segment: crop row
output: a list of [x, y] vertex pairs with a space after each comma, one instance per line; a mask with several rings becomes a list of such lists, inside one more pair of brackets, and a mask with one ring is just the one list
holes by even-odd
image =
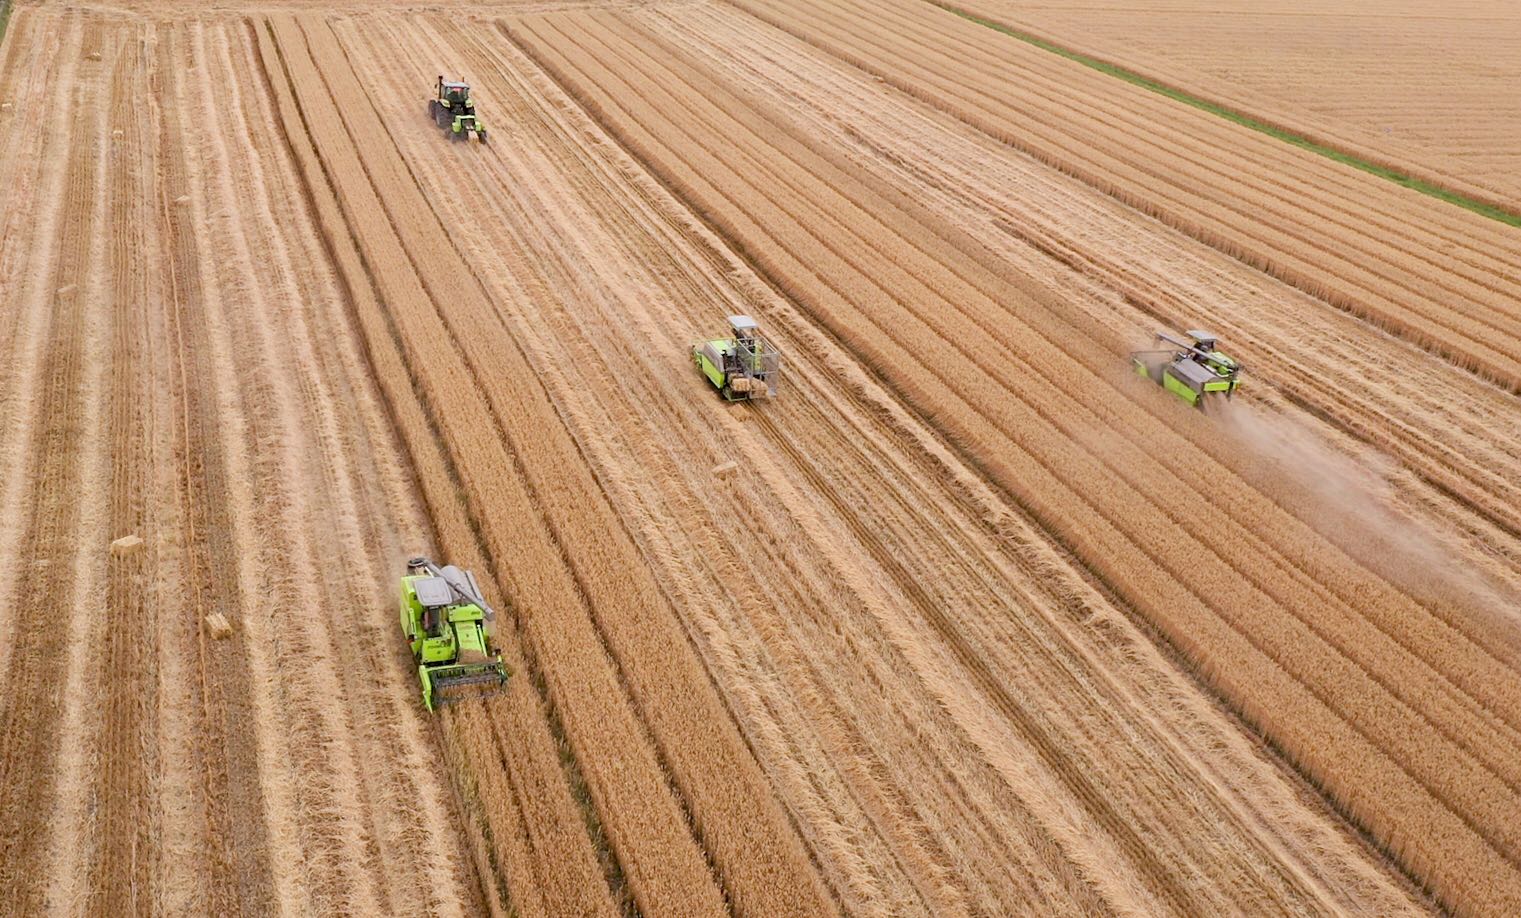
[[[316, 144], [321, 154], [356, 156], [363, 169], [330, 167], [345, 206], [357, 212], [347, 215], [374, 274], [396, 337], [467, 498], [483, 547], [518, 615], [532, 659], [545, 681], [635, 899], [646, 910], [717, 914], [732, 905], [766, 915], [827, 910], [827, 895], [654, 582], [517, 345], [501, 346], [507, 332], [478, 283], [468, 274], [365, 95], [330, 30], [318, 19], [278, 19], [273, 27], [288, 64], [309, 44], [311, 60], [291, 68], [292, 83], [328, 85], [352, 142], [332, 127]], [[320, 110], [305, 120], [316, 135], [319, 122], [339, 120]]]
[[1050, 54], [924, 3], [902, 2], [868, 5], [846, 0], [824, 7], [786, 0], [736, 0], [742, 8], [877, 75], [902, 89], [1167, 223], [1319, 297], [1513, 388], [1521, 386], [1521, 320], [1508, 307], [1521, 292], [1521, 284], [1496, 267], [1516, 259], [1502, 226], [1456, 208], [1435, 205], [1423, 197]]
[[[1193, 657], [1247, 716], [1259, 723], [1321, 784], [1443, 888], [1457, 895], [1496, 895], [1496, 902], [1521, 902], [1514, 862], [1519, 842], [1504, 815], [1517, 803], [1506, 750], [1515, 750], [1516, 688], [1494, 661], [1350, 561], [1233, 475], [1232, 458], [1197, 417], [1180, 418], [1160, 393], [1118, 387], [1081, 347], [1082, 336], [1032, 291], [1015, 287], [969, 261], [939, 228], [917, 223], [866, 190], [845, 170], [721, 84], [723, 80], [625, 19], [587, 16], [526, 18], [513, 33], [603, 124], [815, 317], [870, 364], [1010, 494]], [[1422, 631], [1449, 642], [1429, 663]], [[1215, 503], [1210, 515], [1188, 512], [1206, 500]], [[1497, 747], [1472, 739], [1475, 730]]]

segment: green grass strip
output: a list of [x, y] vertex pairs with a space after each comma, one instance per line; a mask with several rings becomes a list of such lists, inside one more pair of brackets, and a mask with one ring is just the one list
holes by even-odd
[[0, 47], [3, 47], [3, 41], [6, 31], [11, 10], [11, 5], [9, 0], [0, 0]]
[[1521, 227], [1521, 214], [1473, 198], [1311, 140], [1303, 135], [1271, 125], [1219, 104], [1158, 82], [1127, 69], [1072, 50], [998, 22], [986, 19], [937, 0], [927, 1], [962, 18], [1075, 62], [1285, 142], [1491, 219], [1513, 226]]

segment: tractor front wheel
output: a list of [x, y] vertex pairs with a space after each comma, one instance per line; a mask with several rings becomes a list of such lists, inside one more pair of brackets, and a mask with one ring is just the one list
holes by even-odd
[[479, 141], [483, 144], [487, 142], [487, 132], [483, 129], [477, 131], [477, 137]]

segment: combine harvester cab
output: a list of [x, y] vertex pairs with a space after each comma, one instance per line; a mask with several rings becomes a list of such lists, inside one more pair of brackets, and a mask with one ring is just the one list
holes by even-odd
[[1164, 332], [1157, 332], [1157, 342], [1174, 345], [1174, 349], [1139, 351], [1131, 353], [1132, 364], [1137, 374], [1149, 378], [1191, 405], [1203, 408], [1208, 400], [1221, 395], [1228, 400], [1240, 385], [1241, 363], [1218, 350], [1216, 336], [1201, 330], [1192, 330], [1185, 333], [1185, 341]]
[[716, 339], [692, 345], [693, 361], [724, 400], [735, 401], [776, 397], [781, 373], [781, 351], [759, 334], [758, 323], [747, 315], [729, 316], [732, 337], [724, 339]]
[[430, 711], [454, 701], [495, 691], [505, 684], [510, 673], [501, 656], [491, 645], [495, 614], [483, 598], [473, 575], [452, 565], [441, 568], [421, 556], [408, 562], [408, 574], [401, 578], [400, 603], [401, 625], [417, 664], [424, 705]]

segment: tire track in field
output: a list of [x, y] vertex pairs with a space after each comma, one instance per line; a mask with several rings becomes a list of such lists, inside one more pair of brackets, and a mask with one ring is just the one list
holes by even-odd
[[[347, 54], [353, 54], [353, 42], [366, 41], [375, 33], [382, 32], [395, 36], [386, 21], [366, 22], [364, 30], [346, 29], [340, 34]], [[632, 907], [620, 868], [611, 855], [603, 857], [603, 868], [616, 897], [622, 899], [626, 908]], [[602, 829], [595, 812], [588, 802], [586, 810], [589, 830], [594, 837], [601, 837]], [[451, 50], [439, 58], [458, 59], [461, 48], [470, 43], [469, 37], [461, 33], [453, 44]], [[366, 70], [377, 73], [384, 72], [395, 62], [393, 57], [382, 55], [376, 59], [384, 63], [372, 63]], [[571, 784], [580, 788], [579, 794], [585, 795], [585, 779], [578, 768], [571, 768]], [[541, 667], [535, 663], [524, 672], [525, 677], [542, 684]], [[437, 69], [433, 61], [416, 63], [416, 73]], [[426, 31], [425, 23], [419, 19], [413, 19], [410, 24], [413, 30]], [[496, 739], [499, 744], [511, 742], [498, 732]], [[567, 742], [563, 736], [563, 726], [556, 729], [561, 743]], [[551, 705], [550, 716], [552, 722], [558, 722], [558, 716]], [[452, 193], [463, 192], [463, 184], [457, 184]], [[416, 106], [404, 105], [401, 110], [409, 111]], [[428, 139], [436, 143], [436, 138], [430, 130]], [[408, 70], [407, 85], [411, 88], [412, 81]], [[493, 117], [488, 124], [499, 123]], [[408, 93], [409, 103], [414, 94]], [[473, 213], [465, 219], [474, 219]], [[541, 693], [545, 686], [540, 684]]]
[[[2, 184], [19, 186], [29, 192], [10, 200], [11, 207], [0, 213], [4, 240], [23, 238], [29, 224], [33, 238], [48, 240], [44, 245], [0, 245], [0, 340], [5, 341], [0, 372], [0, 424], [9, 434], [0, 439], [0, 508], [3, 518], [17, 523], [0, 527], [0, 564], [15, 571], [33, 560], [20, 555], [30, 505], [32, 478], [38, 456], [31, 451], [39, 418], [37, 391], [47, 375], [42, 369], [50, 336], [60, 255], [55, 241], [59, 233], [69, 160], [66, 152], [72, 135], [72, 121], [52, 137], [37, 129], [33, 118], [8, 134], [17, 155], [34, 164], [30, 175]], [[49, 44], [38, 40], [37, 51], [54, 50], [59, 57], [55, 74], [72, 86], [82, 53], [83, 22], [77, 17], [28, 17], [25, 21], [48, 25]], [[13, 633], [16, 608], [8, 601], [0, 603], [0, 633]], [[0, 641], [0, 673], [6, 672], [17, 641]], [[23, 58], [31, 71], [33, 58]]]
[[[526, 462], [507, 450], [511, 441], [502, 434], [508, 403], [494, 391], [491, 398], [470, 403], [486, 415], [473, 423], [451, 425], [446, 414], [438, 426], [445, 437], [463, 431], [490, 438], [487, 449], [501, 458], [491, 465], [518, 469], [510, 488], [496, 487], [496, 495], [510, 494], [511, 506], [498, 508], [480, 527], [492, 542], [521, 525], [527, 530], [514, 538], [523, 551], [505, 551], [501, 545], [491, 544], [498, 563], [512, 558], [508, 579], [528, 589], [529, 624], [552, 649], [543, 656], [552, 678], [565, 679], [573, 667], [577, 678], [595, 690], [585, 702], [589, 711], [618, 694], [619, 706], [629, 702], [615, 670], [595, 668], [599, 659], [610, 662], [596, 633], [576, 634], [592, 624], [575, 617], [586, 614], [584, 587], [553, 532], [525, 472]], [[446, 413], [461, 401], [454, 393], [493, 387], [479, 375], [484, 372], [479, 353], [467, 353], [469, 338], [456, 337], [453, 324], [460, 318], [449, 318], [432, 303], [474, 299], [468, 283], [447, 272], [453, 258], [433, 237], [421, 237], [422, 225], [432, 222], [423, 202], [414, 199], [415, 185], [385, 153], [387, 140], [380, 125], [362, 117], [361, 109], [351, 105], [347, 110], [358, 122], [360, 133], [370, 132], [379, 146], [357, 145], [364, 167], [383, 170], [370, 178], [369, 194], [390, 193], [377, 201], [377, 211], [395, 221], [396, 244], [407, 243], [392, 262], [410, 267], [406, 282], [420, 288], [413, 299], [430, 304], [426, 313], [391, 312], [394, 319], [421, 319], [431, 327], [427, 333], [402, 332], [408, 347], [437, 338], [448, 343], [450, 362], [427, 361], [437, 369], [447, 366], [473, 380], [470, 386], [456, 386], [436, 408]], [[643, 824], [643, 829], [623, 835], [623, 844], [645, 849], [644, 857], [625, 861], [626, 869], [642, 876], [642, 893], [638, 875], [633, 880], [636, 896], [649, 896], [651, 901], [688, 902], [688, 907], [718, 910], [717, 889], [697, 882], [698, 873], [711, 877], [698, 849], [678, 843], [678, 833], [674, 798], [648, 793], [610, 793], [593, 779], [592, 792], [605, 791], [598, 803], [604, 819], [611, 823], [613, 816]], [[280, 43], [294, 42], [299, 30], [303, 44], [311, 42], [311, 64], [321, 80], [337, 79], [344, 85], [332, 91], [344, 98], [362, 99], [343, 55], [323, 21], [310, 17], [275, 23]], [[636, 723], [607, 719], [623, 710], [618, 706], [605, 710], [597, 732], [605, 738], [617, 727], [636, 730], [619, 741], [625, 746], [624, 770], [627, 777], [669, 790], [664, 779], [656, 776], [648, 740]], [[568, 615], [563, 624], [572, 629], [567, 636], [534, 625], [533, 618]], [[458, 461], [465, 471], [480, 474], [476, 464], [484, 450], [479, 445]], [[588, 713], [562, 701], [555, 708], [569, 717], [584, 718]], [[679, 881], [682, 860], [694, 867], [684, 887]], [[664, 854], [657, 854], [652, 847], [661, 836], [668, 838]], [[614, 776], [605, 770], [607, 763], [593, 760], [604, 781]], [[577, 761], [588, 762], [586, 747], [577, 750]], [[626, 808], [622, 814], [608, 812], [609, 806]], [[701, 906], [692, 906], [693, 899], [706, 900]], [[546, 593], [543, 578], [554, 586]], [[580, 655], [583, 665], [576, 667], [573, 661]], [[572, 635], [581, 645], [565, 642]], [[598, 690], [608, 698], [595, 698]]]
[[[327, 505], [333, 486], [318, 471], [323, 449], [309, 439], [319, 421], [303, 411], [303, 391], [314, 385], [310, 368], [301, 362], [300, 331], [291, 325], [288, 303], [301, 300], [268, 221], [260, 218], [256, 189], [238, 180], [256, 174], [254, 162], [239, 161], [247, 126], [242, 123], [239, 75], [223, 71], [220, 47], [228, 36], [213, 22], [196, 22], [189, 27], [193, 66], [226, 92], [224, 98], [189, 105], [198, 129], [185, 140], [200, 153], [198, 168], [207, 202], [201, 218], [210, 259], [203, 267], [222, 291], [235, 292], [240, 307], [230, 309], [232, 297], [214, 297], [207, 303], [210, 357], [226, 400], [220, 413], [230, 465], [242, 470], [230, 498], [239, 524], [237, 539], [244, 566], [240, 630], [256, 692], [255, 710], [271, 712], [256, 722], [260, 772], [273, 776], [287, 769], [304, 776], [285, 793], [280, 780], [266, 781], [272, 852], [282, 868], [304, 877], [306, 893], [319, 912], [348, 906], [367, 914], [384, 910], [384, 883], [367, 795], [376, 782], [363, 781], [346, 715], [359, 707], [337, 677], [335, 626], [352, 641], [350, 617], [312, 614], [313, 609], [344, 609], [358, 590], [342, 591], [343, 577], [320, 576], [316, 541], [329, 546], [322, 555], [342, 562], [342, 535], [349, 514]], [[319, 536], [308, 521], [329, 520]]]
[[[17, 179], [0, 185], [0, 235], [9, 240], [21, 231], [25, 218], [34, 214], [38, 185], [30, 180], [40, 175], [45, 162], [35, 154], [37, 145], [46, 141], [45, 107], [53, 96], [44, 90], [50, 78], [61, 79], [72, 74], [77, 56], [68, 47], [78, 40], [79, 19], [53, 14], [34, 15], [31, 10], [13, 20], [11, 29], [18, 34], [10, 41], [0, 73], [0, 174]], [[0, 252], [0, 276], [9, 276], [12, 265], [28, 254], [23, 246], [8, 246]], [[7, 321], [8, 313], [19, 304], [13, 296], [0, 301], [0, 322]], [[0, 387], [0, 396], [9, 390]], [[40, 62], [49, 60], [51, 68]]]
[[48, 277], [55, 297], [43, 364], [49, 368], [35, 402], [38, 421], [28, 449], [36, 458], [25, 514], [17, 523], [24, 533], [19, 543], [30, 575], [13, 581], [7, 602], [16, 613], [10, 632], [16, 645], [3, 675], [6, 697], [0, 712], [0, 901], [10, 913], [33, 914], [41, 912], [51, 874], [36, 867], [42, 862], [57, 791], [55, 766], [62, 737], [65, 684], [59, 673], [79, 635], [57, 619], [61, 611], [80, 608], [87, 598], [77, 596], [72, 572], [81, 510], [77, 497], [83, 476], [81, 438], [92, 433], [82, 429], [80, 418], [84, 413], [87, 291], [61, 268], [88, 265], [102, 158], [100, 130], [108, 109], [100, 97], [106, 38], [101, 28], [87, 24], [81, 48], [86, 59], [69, 100], [79, 111], [95, 113], [92, 121], [79, 120], [82, 137], [69, 131], [56, 155], [67, 158], [65, 189], [57, 204], [63, 217], [58, 236], [48, 242], [59, 251], [59, 269]]
[[839, 517], [920, 612], [935, 628], [983, 694], [992, 701], [998, 710], [1061, 776], [1064, 783], [1134, 863], [1151, 892], [1178, 914], [1188, 914], [1196, 910], [1188, 886], [1164, 861], [1162, 856], [1137, 834], [1135, 827], [1118, 813], [1107, 796], [1100, 792], [1039, 722], [1024, 709], [961, 634], [957, 624], [950, 619], [919, 583], [859, 520], [852, 508], [838, 501], [835, 490], [818, 473], [793, 442], [771, 426], [770, 419], [762, 416], [755, 423], [767, 430], [773, 443], [791, 458], [793, 466], [813, 484], [813, 491], [829, 500]]
[[160, 46], [159, 72], [166, 75], [157, 160], [163, 169], [161, 197], [165, 241], [169, 256], [170, 329], [174, 342], [171, 377], [176, 396], [176, 447], [183, 532], [185, 585], [190, 601], [176, 631], [180, 650], [196, 663], [197, 747], [208, 853], [207, 910], [226, 915], [272, 912], [279, 897], [268, 841], [269, 834], [254, 733], [247, 727], [255, 721], [248, 659], [238, 648], [210, 641], [202, 625], [202, 617], [214, 612], [238, 622], [240, 553], [234, 542], [234, 522], [227, 497], [232, 487], [223, 451], [218, 402], [226, 396], [215, 385], [205, 307], [209, 297], [219, 295], [203, 278], [200, 233], [190, 209], [198, 194], [189, 177], [180, 138], [193, 133], [185, 128], [183, 80], [184, 36], [176, 30]]
[[[530, 914], [569, 912], [591, 914], [610, 911], [589, 843], [578, 818], [536, 693], [518, 687], [533, 685], [517, 651], [516, 637], [504, 624], [500, 636], [518, 679], [510, 683], [506, 703], [493, 704], [490, 711], [454, 710], [443, 712], [446, 751], [453, 753], [456, 794], [466, 811], [478, 815], [469, 822], [472, 850], [488, 908], [497, 915], [510, 905]], [[302, 166], [308, 203], [326, 230], [322, 241], [345, 278], [347, 304], [353, 323], [365, 332], [365, 358], [380, 386], [415, 470], [439, 545], [446, 546], [450, 559], [495, 578], [495, 569], [481, 556], [481, 535], [462, 501], [461, 476], [442, 446], [413, 374], [402, 362], [397, 326], [377, 302], [382, 291], [351, 234], [302, 114], [296, 110], [291, 76], [274, 41], [272, 23], [254, 22], [264, 73], [277, 101], [287, 145]], [[329, 158], [341, 150], [335, 143], [321, 148]], [[511, 742], [497, 742], [501, 730], [510, 732]], [[503, 883], [512, 888], [510, 901]]]
[[158, 694], [153, 649], [147, 637], [157, 632], [154, 596], [145, 558], [155, 551], [155, 532], [146, 529], [148, 419], [144, 410], [147, 376], [140, 357], [147, 348], [147, 301], [144, 267], [148, 261], [143, 228], [153, 219], [151, 191], [141, 179], [142, 151], [150, 141], [130, 103], [146, 91], [139, 30], [117, 28], [126, 53], [113, 78], [111, 116], [111, 174], [105, 195], [109, 200], [109, 253], [105, 266], [112, 286], [104, 292], [111, 336], [105, 391], [109, 409], [101, 425], [99, 442], [112, 444], [107, 486], [82, 488], [82, 494], [106, 493], [109, 512], [107, 539], [135, 536], [146, 540], [142, 549], [112, 553], [106, 565], [104, 645], [97, 661], [82, 661], [82, 668], [93, 669], [93, 696], [100, 700], [101, 727], [93, 792], [98, 804], [92, 836], [66, 839], [66, 850], [88, 850], [87, 909], [96, 913], [150, 915], [156, 904], [156, 804], [153, 791], [159, 773], [150, 742], [157, 730]]
[[[36, 129], [41, 110], [50, 97], [42, 90], [49, 78], [62, 73], [71, 58], [63, 50], [65, 19], [56, 15], [36, 16], [30, 12], [12, 17], [8, 31], [13, 34], [0, 65], [0, 174], [11, 176], [36, 173], [32, 170], [22, 173], [20, 158], [35, 144], [41, 132]], [[15, 203], [18, 199], [25, 201], [36, 188], [29, 183], [17, 181], [0, 186], [0, 215], [4, 215], [4, 224], [10, 225], [20, 213], [30, 213], [25, 205]], [[35, 63], [40, 59], [53, 61], [52, 70]], [[33, 157], [30, 161], [33, 166], [42, 165]], [[0, 270], [6, 260], [0, 259]]]
[[[458, 367], [457, 355], [412, 365], [429, 368], [426, 376], [404, 366], [396, 349], [435, 344], [442, 339], [436, 332], [415, 333], [423, 313], [399, 308], [384, 312], [364, 292], [368, 287], [350, 285], [362, 303], [358, 315], [367, 334], [370, 359], [395, 370], [375, 375], [387, 384], [409, 379], [416, 394], [391, 392], [391, 408], [407, 425], [409, 446], [426, 484], [443, 486], [429, 498], [434, 521], [460, 561], [468, 564], [481, 543], [490, 546], [503, 557], [511, 557], [499, 542], [500, 533], [469, 519], [464, 494], [485, 495], [490, 508], [500, 492], [489, 486], [483, 493], [475, 464], [459, 461], [477, 454], [499, 452], [499, 442], [477, 439], [487, 426], [482, 423], [445, 427], [440, 422], [478, 405], [472, 400], [427, 401]], [[311, 134], [327, 175], [341, 194], [328, 210], [335, 211], [340, 201], [347, 216], [347, 230], [337, 231], [338, 223], [329, 222], [329, 233], [362, 232], [363, 264], [355, 265], [350, 277], [363, 276], [376, 292], [395, 303], [428, 302], [398, 240], [381, 229], [387, 225], [386, 214], [371, 185], [353, 180], [363, 173], [355, 151], [342, 133], [335, 111], [321, 107], [324, 98], [302, 100], [308, 106], [318, 104], [318, 111], [300, 115], [301, 126], [295, 131], [287, 117], [287, 134]], [[555, 861], [538, 867], [525, 844], [568, 844], [578, 835], [579, 819], [570, 817], [577, 825], [572, 830], [562, 805], [557, 813], [543, 811], [543, 804], [569, 800], [563, 789], [555, 794], [517, 795], [517, 801], [530, 802], [541, 817], [524, 821], [535, 828], [533, 841], [497, 830], [504, 827], [494, 822], [486, 828], [494, 840], [507, 843], [505, 864], [509, 875], [524, 877], [543, 869], [551, 881], [545, 889], [578, 904], [576, 910], [599, 910], [595, 884], [574, 880], [587, 865], [584, 835], [569, 858], [557, 851]], [[515, 727], [511, 746], [530, 752], [513, 783], [543, 789], [548, 773], [563, 781], [538, 704], [526, 690], [532, 683], [519, 677], [515, 704], [507, 705], [497, 725]], [[272, 41], [267, 45], [266, 66], [277, 52], [290, 85], [304, 85], [319, 79], [305, 50], [305, 42], [293, 21], [277, 18], [270, 23]], [[457, 446], [462, 438], [470, 446], [452, 455], [439, 445]], [[493, 565], [486, 565], [500, 583], [509, 582]], [[537, 723], [537, 728], [526, 732], [531, 742], [523, 743], [524, 726]], [[496, 803], [509, 806], [512, 797], [498, 795]], [[475, 391], [471, 385], [455, 386], [457, 392]], [[496, 468], [511, 467], [510, 460], [496, 464]], [[425, 464], [418, 459], [430, 456], [438, 458]], [[512, 514], [498, 515], [499, 519], [513, 520]]]
[[[397, 461], [392, 442], [369, 443], [348, 425], [359, 422], [343, 406], [375, 407], [357, 386], [340, 395], [339, 386], [365, 377], [336, 363], [320, 350], [329, 336], [318, 334], [321, 305], [338, 299], [330, 275], [318, 276], [296, 254], [310, 249], [314, 241], [254, 232], [253, 249], [269, 256], [255, 265], [276, 301], [244, 334], [258, 339], [257, 350], [270, 357], [290, 353], [291, 361], [272, 360], [264, 375], [272, 378], [285, 415], [281, 430], [310, 432], [300, 439], [286, 434], [297, 449], [278, 460], [306, 500], [294, 502], [291, 529], [313, 532], [313, 521], [324, 521], [322, 534], [307, 537], [333, 541], [325, 550], [294, 549], [342, 560], [343, 572], [335, 577], [320, 566], [315, 574], [329, 608], [355, 607], [325, 639], [333, 650], [336, 687], [322, 693], [343, 699], [351, 717], [334, 725], [335, 732], [352, 737], [350, 765], [365, 777], [357, 786], [360, 822], [353, 830], [365, 844], [368, 869], [379, 877], [379, 894], [387, 912], [401, 913], [421, 901], [434, 913], [456, 909], [471, 896], [458, 871], [465, 853], [459, 843], [458, 816], [434, 764], [431, 739], [419, 730], [410, 665], [383, 681], [358, 677], [374, 665], [376, 649], [395, 646], [393, 615], [385, 586], [397, 575], [395, 559], [407, 552], [399, 543], [378, 554], [374, 547], [385, 541], [396, 543], [397, 525], [422, 528], [412, 493], [366, 494], [366, 482]], [[231, 114], [229, 139], [238, 143], [231, 169], [254, 180], [238, 184], [239, 214], [254, 214], [254, 226], [305, 228], [304, 216], [274, 209], [295, 197], [262, 125], [275, 123], [262, 93], [239, 93], [220, 110]], [[251, 35], [243, 23], [226, 25], [216, 45], [227, 86], [266, 86], [253, 76]], [[410, 872], [391, 877], [385, 865], [409, 862], [419, 864], [430, 882], [420, 885]], [[339, 783], [353, 780], [340, 771]], [[363, 597], [379, 597], [366, 607]]]

